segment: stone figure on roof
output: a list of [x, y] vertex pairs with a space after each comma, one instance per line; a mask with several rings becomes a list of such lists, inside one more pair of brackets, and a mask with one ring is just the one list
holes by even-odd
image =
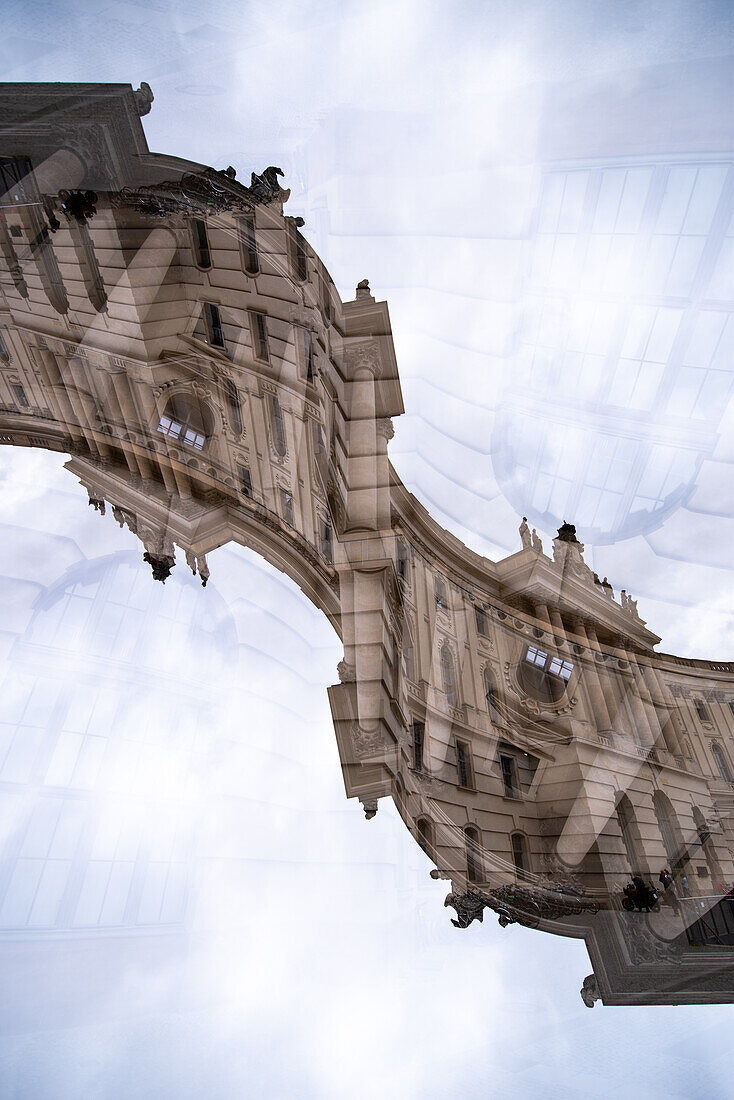
[[527, 517], [523, 517], [522, 522], [519, 528], [519, 533], [521, 538], [523, 550], [532, 548], [532, 540], [530, 530], [527, 521]]

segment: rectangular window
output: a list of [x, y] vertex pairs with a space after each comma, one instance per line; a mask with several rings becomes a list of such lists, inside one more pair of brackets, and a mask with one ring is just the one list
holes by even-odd
[[412, 681], [414, 680], [414, 651], [412, 645], [406, 645], [403, 649], [403, 658], [404, 674], [406, 678]]
[[193, 231], [195, 248], [196, 264], [201, 268], [209, 268], [211, 265], [211, 256], [206, 224], [203, 220], [196, 218], [193, 223]]
[[444, 582], [441, 577], [435, 577], [435, 594], [436, 604], [439, 609], [446, 610], [448, 606], [447, 601], [446, 590]]
[[423, 770], [424, 747], [425, 728], [424, 723], [420, 722], [414, 721], [412, 727], [413, 768], [418, 771]]
[[512, 847], [513, 861], [518, 872], [521, 876], [527, 870], [524, 839], [521, 834], [515, 833], [512, 836]]
[[457, 765], [458, 785], [465, 788], [474, 788], [470, 745], [466, 742], [457, 739], [456, 744], [456, 757]]
[[299, 368], [302, 376], [309, 382], [313, 380], [313, 367], [314, 363], [312, 334], [310, 330], [301, 326], [297, 326], [298, 353], [299, 361]]
[[485, 611], [481, 608], [475, 606], [475, 612], [476, 626], [478, 634], [483, 637], [488, 637], [487, 617]]
[[298, 281], [306, 281], [308, 277], [308, 272], [306, 248], [305, 241], [293, 219], [289, 222], [291, 229], [291, 243], [295, 277]]
[[729, 700], [728, 703], [729, 708], [733, 715], [734, 715], [734, 700]]
[[255, 223], [252, 217], [242, 218], [240, 223], [241, 229], [241, 236], [240, 240], [243, 265], [246, 272], [251, 275], [256, 275], [259, 271], [259, 260], [255, 230]]
[[19, 384], [11, 384], [10, 388], [11, 390], [16, 404], [21, 407], [29, 407], [29, 403], [23, 386]]
[[515, 763], [512, 757], [501, 755], [500, 762], [505, 796], [513, 798], [516, 797], [515, 769]]
[[397, 569], [399, 578], [404, 581], [407, 580], [408, 558], [407, 551], [405, 545], [402, 541], [398, 540], [397, 545]]
[[707, 707], [703, 701], [699, 699], [694, 699], [694, 705], [699, 719], [703, 722], [710, 722], [710, 716]]
[[294, 517], [292, 495], [289, 491], [281, 488], [280, 493], [282, 514], [285, 521], [289, 526], [294, 526]]
[[273, 438], [273, 445], [277, 454], [282, 457], [286, 455], [287, 449], [287, 443], [284, 419], [279, 400], [276, 394], [270, 394], [269, 398]]
[[205, 305], [205, 314], [208, 338], [210, 344], [215, 347], [224, 348], [225, 344], [219, 308], [215, 305], [207, 302]]
[[333, 558], [333, 552], [332, 529], [330, 524], [326, 521], [322, 521], [321, 526], [321, 551], [322, 555], [328, 562], [332, 562]]
[[3, 334], [0, 330], [0, 357], [4, 362], [8, 362], [10, 359], [10, 355]]
[[549, 666], [549, 672], [560, 677], [566, 681], [568, 681], [573, 670], [573, 664], [554, 656], [550, 662]]
[[250, 471], [248, 467], [244, 465], [239, 465], [238, 470], [239, 474], [240, 488], [243, 495], [249, 498], [252, 498], [252, 487]]
[[548, 659], [548, 654], [540, 650], [533, 646], [529, 646], [526, 655], [526, 661], [539, 667], [544, 667]]
[[331, 324], [332, 318], [332, 307], [331, 296], [328, 278], [322, 266], [320, 273], [320, 283], [322, 310], [324, 319], [327, 325]]
[[252, 331], [253, 347], [255, 357], [265, 362], [269, 362], [269, 352], [266, 315], [252, 310], [250, 314]]
[[314, 448], [316, 454], [324, 454], [326, 450], [324, 436], [322, 428], [320, 424], [314, 421]]

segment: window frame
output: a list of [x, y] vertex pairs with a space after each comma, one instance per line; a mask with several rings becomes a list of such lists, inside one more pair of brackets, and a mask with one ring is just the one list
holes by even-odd
[[211, 245], [209, 239], [207, 223], [205, 219], [194, 217], [191, 221], [191, 229], [194, 255], [196, 267], [203, 271], [209, 271], [212, 267], [211, 258]]
[[255, 220], [254, 216], [243, 216], [239, 219], [240, 231], [240, 251], [243, 270], [247, 275], [254, 276], [260, 273], [260, 260], [257, 240]]
[[208, 301], [204, 302], [204, 316], [207, 333], [207, 340], [210, 346], [217, 349], [222, 350], [226, 349], [226, 343], [224, 335], [221, 313], [218, 304]]
[[[455, 738], [456, 768], [457, 766], [457, 785], [463, 789], [471, 790], [475, 790], [475, 784], [472, 751], [470, 742], [462, 738]], [[462, 771], [464, 780], [462, 783]]]
[[420, 772], [425, 771], [425, 723], [415, 719], [412, 723], [411, 732], [412, 766], [413, 770]]
[[516, 761], [514, 757], [505, 753], [499, 753], [500, 773], [503, 781], [504, 797], [515, 799], [519, 798], [519, 789], [517, 779], [517, 770]]
[[261, 311], [255, 310], [249, 310], [253, 355], [256, 360], [265, 363], [271, 363], [267, 317], [268, 315]]

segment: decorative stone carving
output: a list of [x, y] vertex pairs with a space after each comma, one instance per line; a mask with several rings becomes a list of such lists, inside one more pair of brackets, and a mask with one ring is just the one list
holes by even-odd
[[150, 85], [146, 82], [142, 81], [139, 88], [134, 90], [133, 94], [138, 112], [140, 118], [146, 115], [150, 112], [154, 97]]
[[529, 527], [527, 523], [527, 517], [523, 517], [519, 529], [523, 550], [530, 549], [532, 548], [532, 538]]
[[376, 421], [377, 434], [383, 437], [389, 441], [394, 437], [394, 429], [391, 418], [381, 418]]
[[156, 557], [147, 552], [143, 553], [143, 560], [150, 564], [154, 579], [164, 583], [170, 574], [175, 564], [175, 558], [172, 556]]
[[594, 584], [594, 575], [592, 571], [583, 560], [584, 545], [577, 539], [575, 526], [566, 522], [558, 529], [558, 535], [553, 541], [553, 561], [562, 572], [588, 584]]
[[531, 538], [532, 548], [536, 553], [541, 554], [543, 553], [543, 546], [542, 541], [538, 535], [536, 530], [537, 529], [533, 528]]
[[359, 758], [369, 757], [385, 751], [389, 747], [384, 735], [379, 726], [372, 730], [365, 730], [356, 723], [352, 727], [351, 732], [352, 742], [355, 754]]
[[126, 188], [110, 194], [111, 204], [116, 207], [131, 207], [144, 217], [165, 218], [178, 214], [207, 216], [233, 210], [251, 213], [256, 205], [266, 205], [274, 201], [286, 202], [291, 191], [282, 189], [277, 181], [277, 176], [283, 176], [282, 170], [271, 166], [259, 175], [252, 173], [250, 188], [240, 184], [228, 173], [206, 168], [199, 172], [183, 174], [180, 178], [137, 188]]
[[91, 489], [88, 489], [88, 504], [93, 507], [102, 515], [105, 516], [106, 505], [104, 499], [96, 496]]
[[475, 920], [483, 921], [483, 911], [487, 906], [487, 902], [479, 893], [470, 890], [462, 893], [452, 889], [445, 899], [444, 907], [452, 906], [457, 914], [457, 919], [452, 918], [452, 923], [455, 927], [466, 928]]
[[376, 379], [381, 377], [382, 367], [378, 349], [373, 339], [356, 344], [349, 345], [345, 351], [345, 361], [351, 376], [358, 370], [365, 369], [371, 372]]
[[366, 819], [370, 820], [376, 816], [378, 809], [378, 799], [359, 799], [363, 807]]
[[341, 683], [354, 682], [356, 681], [356, 667], [345, 660], [343, 660], [338, 663], [337, 668], [339, 679]]
[[601, 995], [599, 989], [597, 980], [595, 975], [591, 974], [584, 979], [580, 993], [582, 999], [587, 1008], [593, 1008], [596, 1002], [601, 1000]]
[[678, 955], [672, 945], [658, 938], [651, 930], [645, 916], [641, 913], [620, 914], [618, 918], [623, 922], [624, 934], [631, 962], [635, 965], [642, 965], [663, 962], [671, 963], [677, 961]]

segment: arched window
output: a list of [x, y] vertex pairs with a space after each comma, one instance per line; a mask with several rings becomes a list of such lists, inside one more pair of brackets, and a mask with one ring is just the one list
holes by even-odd
[[457, 699], [456, 682], [454, 662], [450, 647], [448, 643], [444, 643], [441, 650], [441, 668], [443, 688], [449, 706], [453, 707], [457, 707]]
[[626, 795], [620, 793], [616, 802], [616, 815], [624, 846], [630, 873], [645, 875], [649, 874], [649, 869], [644, 855], [644, 851], [632, 804]]
[[721, 777], [725, 782], [730, 783], [732, 780], [730, 767], [724, 751], [716, 741], [711, 742], [711, 752], [717, 767], [719, 773]]
[[470, 883], [478, 883], [483, 881], [483, 871], [481, 853], [481, 842], [479, 832], [477, 828], [473, 826], [466, 826], [464, 830], [467, 867], [467, 878]]
[[171, 398], [159, 420], [158, 431], [165, 435], [176, 439], [198, 450], [203, 450], [207, 440], [211, 437], [213, 429], [212, 417], [207, 408], [192, 395], [181, 393]]
[[512, 854], [514, 864], [519, 878], [523, 878], [529, 870], [526, 842], [526, 837], [521, 833], [517, 832], [512, 834], [511, 838]]
[[687, 854], [676, 813], [670, 801], [662, 791], [656, 790], [653, 796], [653, 805], [671, 870], [676, 870], [686, 861]]
[[563, 658], [542, 650], [537, 645], [528, 645], [518, 670], [518, 677], [523, 689], [536, 698], [544, 702], [554, 702], [560, 699], [566, 691], [568, 683], [574, 669], [574, 664]]
[[485, 698], [488, 713], [491, 721], [495, 722], [499, 720], [497, 705], [496, 691], [493, 677], [488, 667], [485, 667], [483, 671], [483, 682]]
[[285, 456], [287, 449], [285, 426], [281, 406], [276, 394], [269, 395], [273, 444], [276, 453], [281, 457]]
[[417, 818], [416, 824], [417, 838], [419, 844], [422, 849], [431, 859], [435, 859], [435, 839], [434, 826], [432, 821], [425, 817]]
[[231, 379], [224, 379], [224, 388], [233, 429], [236, 435], [241, 435], [242, 431], [242, 422], [241, 409], [237, 387]]

